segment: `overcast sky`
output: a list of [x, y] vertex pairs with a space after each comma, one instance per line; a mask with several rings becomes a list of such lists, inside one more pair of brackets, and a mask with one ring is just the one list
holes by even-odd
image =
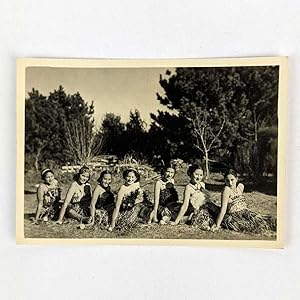
[[26, 95], [34, 88], [45, 96], [47, 96], [61, 85], [63, 86], [67, 94], [73, 94], [78, 91], [84, 100], [88, 102], [94, 101], [95, 109], [95, 117], [98, 125], [105, 112], [112, 112], [121, 116], [123, 122], [128, 121], [129, 111], [135, 108], [139, 110], [143, 119], [149, 124], [150, 122], [150, 112], [155, 112], [159, 109], [166, 110], [166, 108], [160, 104], [156, 97], [156, 93], [165, 94], [159, 84], [159, 78], [160, 74], [165, 75], [166, 69], [164, 68], [66, 68], [35, 67], [31, 67], [26, 69]]

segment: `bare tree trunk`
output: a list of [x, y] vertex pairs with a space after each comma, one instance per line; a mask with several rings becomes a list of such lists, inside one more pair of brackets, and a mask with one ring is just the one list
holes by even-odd
[[257, 134], [258, 129], [257, 127], [258, 123], [257, 125], [256, 111], [254, 109], [254, 131], [255, 139], [255, 143], [257, 143], [258, 139], [258, 132]]
[[208, 155], [208, 151], [205, 151], [205, 166], [206, 178], [208, 179], [210, 178], [209, 163]]
[[206, 178], [208, 179], [210, 178], [209, 163], [208, 155], [211, 149], [215, 148], [221, 134], [223, 130], [225, 123], [225, 115], [220, 127], [217, 132], [213, 132], [212, 128], [210, 126], [208, 119], [208, 112], [203, 113], [199, 107], [196, 107], [193, 112], [193, 116], [189, 119], [193, 125], [193, 134], [196, 139], [196, 147], [204, 154], [205, 166]]
[[44, 147], [40, 147], [40, 149], [39, 147], [35, 156], [35, 166], [36, 172], [39, 172], [39, 161], [41, 153]]
[[40, 171], [39, 170], [38, 162], [39, 158], [39, 156], [37, 155], [35, 155], [35, 164], [34, 162], [36, 172]]
[[257, 150], [258, 140], [258, 125], [256, 111], [256, 107], [254, 110], [253, 116], [254, 114], [254, 144], [252, 148], [253, 153], [254, 167], [254, 174], [256, 178], [259, 178], [260, 176], [259, 168], [260, 169], [259, 163], [259, 159]]

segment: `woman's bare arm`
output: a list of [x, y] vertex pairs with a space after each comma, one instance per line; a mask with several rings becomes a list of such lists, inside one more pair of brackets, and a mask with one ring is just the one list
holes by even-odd
[[120, 208], [124, 194], [124, 191], [122, 187], [121, 187], [117, 195], [117, 198], [115, 208], [113, 212], [111, 225], [109, 229], [110, 230], [112, 230], [115, 226], [117, 218], [118, 217]]
[[244, 191], [244, 184], [240, 183], [239, 183], [237, 187], [241, 192], [242, 194]]
[[174, 223], [174, 225], [177, 225], [181, 220], [186, 212], [188, 207], [191, 194], [191, 188], [188, 186], [187, 185], [184, 191], [184, 200], [179, 212], [179, 213]]
[[100, 195], [102, 188], [98, 185], [97, 185], [92, 196], [92, 198], [90, 206], [90, 216], [92, 217], [92, 221], [94, 220], [95, 212], [95, 208], [98, 198]]
[[221, 196], [221, 208], [219, 214], [217, 218], [216, 225], [217, 228], [219, 228], [223, 220], [225, 214], [227, 210], [228, 202], [230, 194], [229, 190], [226, 188], [224, 188], [224, 189]]
[[69, 188], [69, 189], [66, 196], [63, 204], [59, 214], [59, 218], [58, 218], [57, 222], [62, 222], [64, 216], [66, 211], [66, 209], [71, 201], [76, 189], [74, 182], [73, 182]]
[[35, 219], [38, 220], [40, 217], [43, 205], [43, 200], [44, 194], [46, 190], [46, 187], [42, 184], [40, 184], [37, 190], [37, 195], [38, 203], [36, 213]]
[[162, 186], [160, 181], [157, 181], [155, 185], [154, 192], [154, 207], [153, 212], [154, 210], [154, 215], [153, 217], [154, 221], [157, 221], [157, 213], [159, 205], [160, 194]]

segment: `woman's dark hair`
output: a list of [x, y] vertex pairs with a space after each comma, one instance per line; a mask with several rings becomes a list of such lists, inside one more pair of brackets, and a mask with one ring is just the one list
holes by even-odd
[[140, 180], [140, 175], [136, 169], [130, 168], [128, 169], [126, 169], [123, 173], [123, 179], [127, 179], [126, 178], [130, 172], [133, 172], [135, 174], [136, 178], [137, 178], [135, 182], [139, 182]]
[[89, 181], [91, 176], [90, 171], [90, 169], [86, 166], [84, 166], [80, 168], [78, 172], [78, 173], [75, 174], [73, 178], [73, 180], [78, 182], [79, 180], [80, 175], [84, 173], [88, 173], [89, 174], [89, 178], [88, 178], [87, 182]]
[[52, 173], [54, 175], [53, 171], [51, 169], [47, 168], [45, 169], [43, 169], [41, 173], [41, 179], [44, 180], [45, 180], [47, 173]]
[[176, 170], [174, 166], [170, 163], [168, 164], [167, 164], [161, 168], [160, 172], [161, 176], [163, 176], [167, 170], [167, 169], [172, 168], [174, 171], [174, 175], [176, 174]]
[[192, 177], [193, 173], [198, 169], [201, 169], [203, 172], [203, 168], [198, 164], [192, 164], [194, 165], [190, 165], [187, 171], [187, 175], [190, 177]]
[[102, 171], [98, 179], [97, 178], [97, 182], [101, 184], [102, 180], [105, 174], [106, 175], [108, 174], [111, 175], [113, 174], [109, 171], [107, 170], [103, 170], [105, 171]]
[[233, 175], [234, 177], [238, 178], [238, 173], [233, 169], [228, 169], [224, 174], [224, 178], [225, 178], [229, 175]]

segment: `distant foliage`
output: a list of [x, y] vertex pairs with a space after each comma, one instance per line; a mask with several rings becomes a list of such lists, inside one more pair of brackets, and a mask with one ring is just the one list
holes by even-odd
[[105, 143], [103, 150], [105, 154], [111, 154], [116, 155], [120, 157], [124, 156], [126, 152], [126, 146], [127, 144], [125, 136], [125, 126], [126, 125], [121, 122], [121, 117], [118, 115], [113, 114], [115, 113], [106, 113], [102, 121], [101, 128], [104, 137]]
[[40, 159], [43, 155], [42, 151], [47, 147], [50, 142], [52, 135], [53, 122], [49, 102], [47, 102], [47, 98], [45, 97], [36, 90], [33, 89], [29, 94], [29, 98], [26, 99], [25, 106], [25, 152], [27, 155], [25, 162], [25, 166], [29, 167], [32, 163], [38, 171]]
[[258, 135], [258, 151], [259, 169], [258, 171], [261, 176], [265, 173], [271, 173], [277, 176], [277, 162], [278, 140], [278, 131], [277, 127], [267, 127], [259, 130]]
[[[150, 131], [158, 133], [166, 138], [161, 140], [161, 148], [170, 150], [170, 154], [176, 152], [178, 157], [184, 157], [187, 148], [198, 150], [194, 152], [194, 158], [202, 158], [206, 163], [212, 158], [221, 161], [226, 161], [231, 164], [235, 163], [238, 168], [251, 170], [255, 173], [260, 172], [258, 168], [253, 168], [253, 164], [261, 165], [259, 151], [263, 151], [259, 146], [259, 132], [263, 128], [277, 125], [278, 72], [278, 67], [266, 66], [268, 67], [231, 67], [209, 68], [177, 68], [175, 74], [167, 73], [165, 78], [161, 77], [160, 83], [166, 94], [157, 96], [160, 103], [174, 111], [174, 115], [160, 112], [156, 115], [151, 115], [153, 120]], [[177, 131], [173, 134], [172, 132], [176, 126], [172, 125], [177, 121]], [[248, 157], [246, 165], [243, 158]], [[179, 129], [182, 134], [176, 135]]]
[[94, 132], [93, 123], [89, 119], [84, 117], [79, 118], [74, 120], [67, 123], [66, 128], [66, 139], [67, 149], [70, 155], [75, 163], [81, 165], [87, 164], [92, 158], [101, 153], [104, 143], [104, 139], [103, 135], [99, 132]]
[[147, 136], [145, 127], [145, 123], [142, 119], [140, 113], [137, 109], [130, 111], [129, 116], [129, 121], [125, 124], [126, 130], [125, 136], [126, 136], [127, 143], [127, 147], [126, 152], [133, 157], [138, 160], [141, 160], [145, 158], [145, 146], [147, 142]]
[[94, 104], [88, 105], [79, 94], [67, 95], [62, 86], [45, 97], [34, 89], [29, 93], [25, 103], [25, 137], [26, 169], [33, 165], [37, 170], [46, 164], [84, 163], [95, 155], [105, 154], [116, 155], [120, 159], [129, 156], [138, 161], [146, 161], [156, 167], [161, 166], [178, 157], [188, 163], [200, 160], [204, 164], [208, 178], [210, 164], [234, 167], [241, 173], [250, 174], [254, 179], [268, 173], [277, 175], [277, 111], [279, 70], [278, 66], [259, 66], [255, 67], [240, 67], [176, 68], [175, 72], [168, 71], [158, 80], [165, 93], [157, 94], [157, 100], [169, 110], [150, 113], [152, 121], [148, 129], [137, 109], [130, 111], [128, 122], [122, 122], [120, 116], [110, 112], [106, 113], [101, 121], [100, 127], [96, 129], [94, 125]]
[[195, 156], [197, 151], [192, 145], [192, 136], [190, 133], [189, 123], [187, 119], [183, 116], [179, 116], [168, 113], [170, 112], [165, 112], [159, 111], [157, 115], [151, 113], [151, 117], [153, 121], [151, 125], [148, 133], [148, 137], [147, 152], [150, 160], [156, 156], [161, 156], [164, 161], [167, 162], [174, 158], [179, 157], [187, 161]]
[[104, 135], [105, 143], [104, 152], [107, 154], [112, 154], [120, 156], [118, 157], [123, 157], [127, 155], [131, 155], [136, 159], [144, 159], [147, 151], [145, 145], [147, 144], [148, 136], [145, 128], [145, 124], [140, 115], [140, 112], [136, 109], [129, 112], [129, 120], [126, 124], [121, 122], [121, 117], [112, 113], [107, 113], [104, 117], [102, 121], [102, 131]]
[[33, 89], [28, 95], [25, 101], [25, 152], [29, 157], [33, 157], [36, 170], [40, 169], [40, 166], [46, 163], [47, 161], [52, 160], [58, 163], [73, 162], [75, 159], [68, 149], [67, 128], [68, 123], [78, 119], [84, 120], [93, 126], [93, 121], [92, 117], [94, 112], [93, 102], [90, 106], [83, 100], [79, 93], [72, 95], [67, 95], [61, 85], [58, 89], [50, 93], [48, 97], [43, 96], [37, 90]]

